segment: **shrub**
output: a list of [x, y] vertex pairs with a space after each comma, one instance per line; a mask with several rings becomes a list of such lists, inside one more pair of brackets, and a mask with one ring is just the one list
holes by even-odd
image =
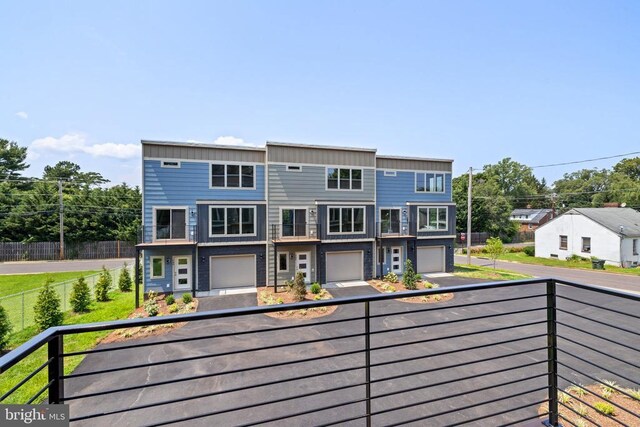
[[171, 294], [165, 298], [165, 301], [167, 305], [171, 305], [175, 303], [175, 297]]
[[168, 304], [168, 309], [169, 313], [173, 313], [178, 312], [179, 308], [177, 304], [173, 303], [169, 305]]
[[526, 246], [525, 248], [524, 246], [523, 252], [528, 256], [535, 256], [535, 247], [533, 246]]
[[185, 304], [189, 304], [193, 299], [191, 294], [187, 293], [186, 293], [182, 295], [182, 302]]
[[303, 301], [306, 296], [306, 286], [303, 273], [301, 272], [297, 272], [292, 286], [291, 291], [294, 297], [298, 301]]
[[34, 309], [34, 319], [40, 330], [45, 330], [50, 327], [61, 325], [63, 321], [63, 314], [60, 307], [61, 303], [60, 298], [53, 288], [51, 288], [52, 279], [47, 279], [43, 288], [39, 294]]
[[383, 280], [390, 283], [397, 283], [398, 281], [398, 277], [396, 273], [392, 272], [388, 272], [384, 277]]
[[153, 291], [150, 291], [147, 295], [147, 299], [144, 304], [144, 310], [147, 312], [148, 316], [152, 317], [156, 316], [159, 312], [159, 307], [157, 301], [157, 293]]
[[5, 349], [8, 343], [9, 339], [9, 335], [12, 329], [8, 316], [5, 309], [0, 304], [0, 352]]
[[614, 407], [610, 404], [606, 402], [597, 402], [592, 406], [599, 412], [605, 415], [614, 415], [615, 411]]
[[627, 391], [635, 400], [639, 400], [640, 402], [640, 389], [627, 389]]
[[322, 288], [320, 284], [318, 283], [313, 283], [310, 288], [311, 293], [316, 294], [320, 294], [320, 293], [322, 290]]
[[109, 273], [103, 269], [103, 271], [100, 275], [95, 285], [94, 292], [96, 301], [104, 302], [109, 300], [108, 293], [110, 286], [111, 279]]
[[90, 289], [84, 278], [85, 277], [80, 276], [73, 284], [72, 289], [70, 296], [70, 304], [74, 312], [79, 313], [85, 312], [89, 311], [89, 308], [91, 301]]
[[110, 273], [106, 268], [103, 264], [101, 274], [104, 275], [106, 281], [108, 285], [109, 290], [110, 289], [112, 285], [112, 278]]
[[126, 262], [125, 262], [122, 269], [120, 273], [118, 284], [119, 290], [123, 292], [127, 292], [131, 291], [132, 287], [132, 282], [131, 277], [128, 271], [128, 267]]
[[404, 273], [402, 278], [402, 282], [404, 286], [407, 290], [417, 290], [416, 279], [417, 279], [415, 271], [414, 271], [412, 263], [410, 259], [405, 260], [405, 268]]

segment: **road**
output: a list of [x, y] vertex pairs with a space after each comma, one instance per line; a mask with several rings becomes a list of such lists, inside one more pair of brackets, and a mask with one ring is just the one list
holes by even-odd
[[130, 265], [134, 262], [134, 259], [108, 259], [104, 260], [84, 260], [62, 261], [41, 261], [19, 262], [10, 262], [0, 263], [0, 274], [25, 274], [59, 272], [72, 271], [99, 270], [104, 265], [107, 269], [111, 269], [122, 266], [125, 261]]
[[[501, 269], [508, 270], [537, 277], [551, 277], [579, 283], [589, 284], [608, 287], [633, 292], [640, 293], [640, 276], [627, 275], [591, 270], [574, 269], [558, 267], [553, 267], [502, 261], [496, 261], [496, 268]], [[493, 266], [493, 262], [488, 259], [470, 257], [472, 265], [487, 266]], [[467, 256], [455, 256], [455, 264], [465, 265], [467, 261]]]

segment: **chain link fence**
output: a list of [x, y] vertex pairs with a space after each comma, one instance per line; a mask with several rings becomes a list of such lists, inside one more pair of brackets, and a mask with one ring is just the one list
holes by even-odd
[[[38, 295], [43, 287], [10, 295], [0, 298], [0, 304], [4, 307], [13, 328], [11, 332], [19, 332], [30, 326], [35, 325], [34, 316], [34, 307], [36, 303]], [[61, 300], [61, 307], [63, 312], [71, 310], [70, 299], [73, 283], [78, 279], [73, 279], [49, 285], [57, 292]], [[118, 267], [108, 271], [111, 277], [111, 290], [116, 289], [118, 285], [118, 281], [120, 273], [123, 267]], [[95, 286], [100, 276], [100, 272], [89, 276], [84, 277], [90, 289], [93, 298]], [[132, 266], [126, 267], [133, 280]]]

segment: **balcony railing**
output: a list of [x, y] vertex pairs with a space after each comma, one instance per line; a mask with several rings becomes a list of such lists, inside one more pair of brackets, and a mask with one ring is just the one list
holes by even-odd
[[[561, 413], [562, 406], [576, 411], [577, 403], [590, 407], [583, 394], [571, 394], [572, 403], [557, 397], [566, 387], [584, 388], [588, 384], [606, 385], [604, 379], [615, 380], [614, 393], [630, 396], [613, 403], [615, 411], [629, 415], [627, 422], [639, 426], [640, 416], [619, 402], [633, 402], [629, 388], [637, 388], [640, 381], [639, 351], [640, 295], [551, 279], [535, 279], [449, 287], [401, 293], [370, 295], [295, 304], [233, 309], [50, 328], [0, 359], [0, 380], [14, 375], [0, 397], [2, 403], [30, 403], [45, 399], [50, 403], [69, 403], [72, 422], [130, 425], [159, 425], [199, 422], [217, 426], [280, 423], [284, 425], [368, 425], [512, 425], [540, 419], [553, 426], [574, 424], [579, 415], [570, 411]], [[78, 334], [189, 321], [189, 332], [156, 339], [135, 340], [81, 351], [65, 351], [65, 342]], [[255, 315], [339, 305], [341, 314], [307, 322], [257, 323]], [[409, 296], [429, 296], [453, 292], [454, 299], [436, 304], [410, 305], [392, 300]], [[68, 358], [86, 357], [78, 369], [65, 373]], [[28, 382], [35, 381], [33, 396], [13, 397]], [[39, 359], [31, 362], [32, 372], [21, 367], [27, 357]]]
[[381, 221], [376, 224], [377, 237], [402, 237], [411, 235], [411, 230], [416, 228], [414, 223], [407, 221]]
[[168, 226], [141, 226], [138, 233], [138, 243], [152, 243], [169, 244], [176, 243], [176, 244], [188, 242], [189, 243], [195, 243], [197, 240], [197, 225], [190, 225], [178, 224], [180, 225]]
[[310, 241], [319, 240], [319, 225], [315, 223], [281, 224], [270, 224], [271, 241]]

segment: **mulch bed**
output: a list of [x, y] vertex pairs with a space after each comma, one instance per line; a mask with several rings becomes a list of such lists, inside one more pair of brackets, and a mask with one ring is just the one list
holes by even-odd
[[[284, 286], [278, 293], [274, 293], [273, 287], [258, 287], [257, 297], [259, 306], [272, 305], [283, 305], [300, 302], [334, 299], [327, 289], [322, 289], [321, 293], [316, 295], [308, 290], [304, 301], [298, 301]], [[265, 315], [276, 318], [285, 318], [298, 319], [315, 318], [325, 316], [331, 314], [336, 310], [337, 306], [328, 306], [326, 307], [321, 307], [298, 310], [286, 310], [286, 307], [282, 307], [283, 311], [268, 313]]]
[[[411, 303], [437, 303], [451, 300], [455, 295], [452, 293], [445, 293], [441, 294], [433, 295], [402, 298], [398, 298], [399, 301]], [[375, 279], [367, 282], [381, 293], [391, 293], [408, 291], [404, 286], [401, 281], [394, 283], [387, 282], [382, 280]], [[426, 281], [416, 281], [417, 290], [431, 289], [433, 285]]]
[[[171, 323], [141, 327], [137, 327], [115, 330], [99, 342], [102, 343], [108, 343], [126, 341], [132, 339], [142, 338], [152, 336], [162, 335], [184, 326], [187, 322]], [[169, 308], [165, 300], [165, 295], [157, 296], [159, 312], [155, 317], [166, 316], [170, 316], [174, 314], [183, 314], [197, 311], [198, 301], [195, 297], [188, 305], [183, 304], [181, 298], [176, 298], [176, 303], [179, 307], [179, 311], [172, 313], [169, 312]], [[136, 319], [150, 317], [145, 310], [144, 304], [127, 317], [130, 319]]]
[[[640, 425], [640, 396], [633, 398], [625, 395], [614, 389], [617, 387], [629, 394], [632, 394], [630, 390], [617, 386], [609, 388], [612, 392], [607, 399], [632, 413], [636, 414], [636, 417], [613, 405], [614, 413], [611, 415], [605, 415], [587, 406], [587, 404], [594, 407], [597, 402], [608, 403], [601, 398], [606, 387], [598, 383], [583, 387], [590, 391], [581, 393], [577, 387], [571, 387], [565, 390], [566, 394], [558, 399], [568, 399], [564, 403], [572, 408], [575, 412], [559, 404], [559, 412], [565, 419], [560, 418], [560, 422], [567, 426], [572, 424], [580, 427], [590, 427], [599, 425], [604, 427], [625, 425], [634, 426]], [[537, 410], [541, 414], [548, 411], [548, 405], [544, 404]], [[578, 399], [579, 399], [586, 403], [581, 403]]]

